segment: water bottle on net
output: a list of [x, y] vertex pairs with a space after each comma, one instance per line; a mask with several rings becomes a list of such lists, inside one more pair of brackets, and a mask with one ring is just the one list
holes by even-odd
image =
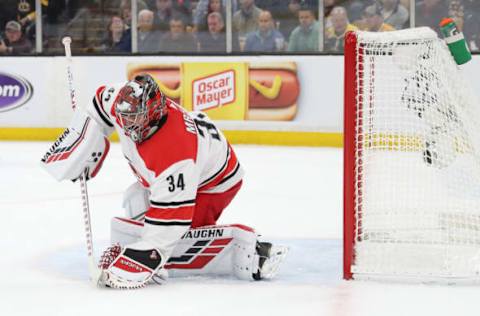
[[441, 32], [450, 51], [455, 61], [458, 65], [462, 65], [466, 63], [472, 59], [472, 56], [468, 47], [465, 39], [463, 33], [459, 31], [454, 20], [451, 18], [443, 18], [440, 24], [440, 28]]

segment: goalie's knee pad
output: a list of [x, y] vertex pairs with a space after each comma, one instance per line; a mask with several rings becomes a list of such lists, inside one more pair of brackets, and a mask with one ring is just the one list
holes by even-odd
[[150, 195], [148, 189], [144, 188], [139, 182], [135, 182], [127, 188], [128, 189], [124, 192], [122, 205], [126, 213], [126, 217], [136, 220], [143, 220], [143, 216], [150, 205], [149, 199]]

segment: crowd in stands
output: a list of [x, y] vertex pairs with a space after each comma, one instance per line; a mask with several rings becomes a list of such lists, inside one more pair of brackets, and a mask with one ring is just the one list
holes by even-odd
[[[318, 52], [321, 46], [325, 52], [342, 52], [344, 37], [348, 30], [364, 30], [382, 32], [403, 29], [412, 26], [428, 26], [439, 32], [438, 24], [443, 17], [451, 16], [463, 32], [472, 51], [480, 50], [480, 0], [360, 0], [324, 0], [323, 16], [319, 19], [319, 0], [233, 0], [229, 3], [225, 0], [136, 0], [137, 12], [133, 13], [131, 0], [41, 0], [43, 53], [62, 53], [61, 37], [68, 35], [73, 37], [73, 52], [101, 54], [105, 53], [126, 54], [132, 52], [132, 19], [136, 17], [136, 48], [139, 53], [178, 52], [188, 53], [203, 52], [226, 52], [227, 46], [226, 40], [227, 6], [231, 8], [232, 52]], [[35, 0], [3, 0], [0, 12], [0, 54], [5, 55], [31, 54], [35, 52], [36, 21]], [[415, 18], [410, 19], [411, 3], [415, 4]], [[323, 30], [323, 43], [319, 43], [320, 35]]]

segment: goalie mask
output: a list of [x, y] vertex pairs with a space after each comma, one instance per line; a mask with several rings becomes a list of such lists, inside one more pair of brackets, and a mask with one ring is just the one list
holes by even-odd
[[166, 100], [165, 96], [160, 90], [154, 79], [149, 74], [141, 74], [130, 81], [121, 89], [115, 102], [115, 114], [119, 125], [123, 128], [125, 135], [129, 137], [137, 144], [142, 142], [153, 134], [157, 130], [159, 121], [166, 114]]

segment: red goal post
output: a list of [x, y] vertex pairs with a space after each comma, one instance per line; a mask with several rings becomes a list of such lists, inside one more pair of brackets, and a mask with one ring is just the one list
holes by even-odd
[[348, 32], [345, 37], [344, 64], [344, 227], [343, 240], [344, 238], [343, 274], [345, 279], [352, 279], [351, 266], [354, 260], [354, 254], [353, 250], [354, 240], [355, 214], [354, 210], [355, 200], [355, 158], [356, 146], [355, 138], [356, 122], [355, 118], [357, 89], [357, 79], [356, 74], [357, 56], [356, 52], [357, 48], [357, 38], [355, 32]]

